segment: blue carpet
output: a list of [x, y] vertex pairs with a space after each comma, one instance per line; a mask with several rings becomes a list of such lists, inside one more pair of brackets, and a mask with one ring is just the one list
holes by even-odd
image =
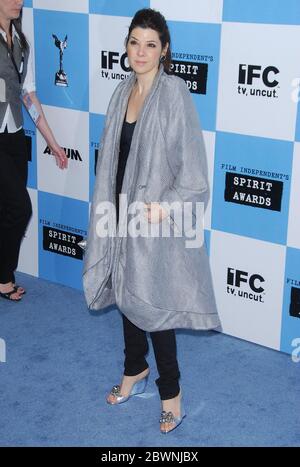
[[117, 310], [91, 314], [87, 310], [83, 294], [76, 290], [18, 273], [18, 282], [27, 288], [28, 292], [21, 303], [15, 304], [2, 299], [0, 303], [0, 337], [6, 341], [6, 363], [0, 363], [0, 446], [162, 446], [300, 446], [300, 364], [293, 363], [290, 356], [215, 332], [178, 331], [178, 354], [182, 377], [181, 381], [186, 409], [188, 415], [180, 427], [168, 435], [160, 435], [159, 428], [160, 403], [155, 383], [157, 376], [151, 344], [148, 361], [152, 370], [146, 394], [132, 398], [126, 403], [119, 406], [109, 406], [105, 401], [106, 392], [115, 384], [119, 383], [123, 367], [123, 347], [121, 318]]

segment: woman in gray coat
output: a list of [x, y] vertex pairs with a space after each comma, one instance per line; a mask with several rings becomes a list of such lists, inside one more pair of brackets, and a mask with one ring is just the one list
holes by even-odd
[[203, 206], [207, 201], [207, 167], [203, 138], [195, 108], [184, 81], [170, 74], [171, 56], [169, 31], [164, 17], [158, 12], [151, 9], [144, 9], [137, 12], [130, 25], [126, 45], [129, 63], [133, 71], [129, 78], [119, 84], [110, 101], [99, 155], [87, 246], [83, 279], [86, 298], [90, 309], [100, 309], [116, 303], [122, 313], [125, 345], [124, 373], [121, 384], [113, 387], [106, 401], [111, 404], [122, 403], [145, 390], [149, 369], [145, 356], [148, 350], [146, 331], [150, 332], [159, 375], [157, 382], [162, 404], [160, 427], [162, 434], [176, 429], [185, 416], [179, 383], [180, 374], [177, 360], [175, 328], [208, 329], [217, 328], [220, 324], [216, 308], [208, 259], [204, 244], [196, 241], [199, 230], [203, 231]]

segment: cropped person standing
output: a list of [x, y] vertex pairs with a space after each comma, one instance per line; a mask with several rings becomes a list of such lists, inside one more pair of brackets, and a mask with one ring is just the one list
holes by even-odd
[[[175, 328], [210, 329], [219, 327], [220, 323], [215, 302], [207, 254], [203, 244], [194, 249], [186, 247], [187, 234], [174, 235], [186, 203], [193, 205], [206, 203], [208, 190], [206, 156], [202, 133], [192, 99], [183, 80], [170, 74], [171, 55], [169, 30], [165, 19], [157, 10], [143, 9], [136, 13], [130, 25], [126, 45], [129, 63], [133, 71], [129, 78], [120, 83], [112, 96], [107, 113], [105, 128], [98, 159], [97, 172], [87, 245], [83, 280], [86, 298], [90, 309], [100, 309], [115, 302], [122, 313], [125, 348], [124, 374], [120, 385], [114, 386], [107, 397], [107, 403], [114, 405], [123, 403], [133, 396], [144, 392], [150, 371], [146, 358], [148, 347], [146, 332], [150, 333], [159, 377], [156, 381], [161, 401], [160, 432], [168, 433], [180, 425], [186, 414], [181, 399], [180, 372], [177, 358]], [[160, 236], [130, 235], [130, 225], [134, 207], [138, 202], [144, 212], [137, 224], [145, 224], [147, 229], [155, 224], [165, 229], [170, 225], [173, 234], [167, 237]], [[109, 228], [107, 236], [100, 228], [105, 225], [100, 216], [108, 202], [116, 208], [116, 215], [108, 213]], [[167, 207], [175, 203], [178, 209], [177, 214]], [[127, 208], [122, 201], [121, 194], [127, 197]], [[141, 424], [145, 416], [144, 412], [141, 417]]]
[[21, 23], [23, 0], [0, 0], [0, 297], [14, 301], [20, 301], [25, 291], [22, 287], [16, 285], [14, 273], [17, 267], [21, 242], [32, 213], [30, 197], [26, 188], [28, 155], [23, 127], [22, 106], [22, 100], [43, 136], [47, 142], [56, 160], [57, 165], [62, 169], [67, 167], [67, 158], [64, 151], [57, 143], [43, 113], [39, 100], [36, 96], [30, 48], [25, 36], [22, 31]]

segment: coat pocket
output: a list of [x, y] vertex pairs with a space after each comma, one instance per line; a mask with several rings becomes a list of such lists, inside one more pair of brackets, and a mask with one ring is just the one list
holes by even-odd
[[187, 311], [191, 310], [191, 303], [188, 302], [195, 294], [195, 288], [198, 289], [199, 271], [192, 259], [189, 252], [185, 251], [183, 239], [174, 237], [166, 238], [143, 238], [141, 237], [133, 238], [127, 237], [126, 262], [124, 266], [124, 284], [131, 293], [146, 303], [157, 308], [175, 311]]

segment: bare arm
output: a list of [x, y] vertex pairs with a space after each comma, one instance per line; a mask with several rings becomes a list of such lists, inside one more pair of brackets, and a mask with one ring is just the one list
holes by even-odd
[[[37, 122], [37, 127], [46, 141], [48, 145], [56, 160], [57, 166], [61, 169], [67, 168], [68, 164], [68, 160], [65, 153], [64, 149], [59, 146], [45, 117], [42, 107], [38, 98], [37, 97], [35, 92], [28, 93], [28, 95], [32, 103], [36, 108], [39, 115], [39, 118]], [[25, 99], [24, 101], [26, 106]]]

